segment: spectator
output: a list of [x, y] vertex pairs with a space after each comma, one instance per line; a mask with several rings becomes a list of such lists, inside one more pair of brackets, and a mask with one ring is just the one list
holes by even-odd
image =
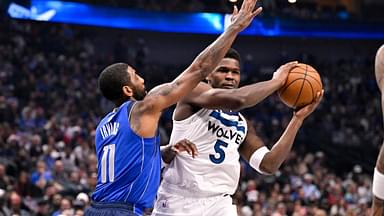
[[36, 171], [32, 173], [31, 178], [31, 183], [35, 185], [41, 189], [44, 189], [48, 183], [52, 181], [53, 179], [53, 178], [50, 171], [46, 169], [46, 166], [44, 161], [38, 161], [36, 165]]
[[10, 194], [9, 199], [9, 203], [11, 216], [12, 215], [29, 216], [31, 215], [28, 211], [22, 208], [22, 201], [21, 197], [15, 192], [13, 190]]

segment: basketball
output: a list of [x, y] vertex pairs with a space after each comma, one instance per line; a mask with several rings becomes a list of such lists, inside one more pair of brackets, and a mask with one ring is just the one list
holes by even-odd
[[292, 108], [297, 109], [309, 104], [315, 100], [317, 92], [322, 91], [322, 85], [321, 78], [319, 74], [316, 69], [311, 66], [306, 64], [300, 63], [289, 72], [287, 79], [284, 85], [278, 90], [278, 94], [283, 103]]

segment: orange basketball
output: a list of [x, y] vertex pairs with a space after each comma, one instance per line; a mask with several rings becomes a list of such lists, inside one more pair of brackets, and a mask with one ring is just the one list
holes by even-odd
[[312, 66], [305, 64], [300, 63], [289, 72], [286, 82], [283, 87], [278, 90], [278, 94], [281, 100], [288, 106], [292, 108], [297, 109], [309, 104], [314, 101], [317, 93], [322, 90], [322, 85], [321, 78], [318, 72]]

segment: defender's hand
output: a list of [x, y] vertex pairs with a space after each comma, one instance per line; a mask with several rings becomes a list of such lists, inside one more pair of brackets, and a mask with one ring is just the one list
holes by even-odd
[[233, 26], [239, 31], [241, 31], [245, 29], [252, 21], [254, 17], [261, 13], [262, 9], [262, 7], [255, 8], [257, 1], [258, 0], [244, 0], [240, 10], [238, 10], [236, 6], [234, 6], [234, 10], [231, 19], [231, 26]]
[[177, 153], [185, 151], [189, 154], [190, 154], [194, 159], [196, 155], [197, 157], [198, 152], [197, 148], [195, 144], [186, 139], [182, 139], [184, 140], [179, 141], [171, 146], [172, 150], [176, 152]]

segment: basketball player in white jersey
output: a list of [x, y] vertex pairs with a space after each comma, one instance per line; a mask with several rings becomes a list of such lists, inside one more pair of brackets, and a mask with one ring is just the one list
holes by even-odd
[[256, 134], [254, 129], [237, 110], [255, 105], [281, 87], [285, 82], [289, 71], [296, 66], [298, 62], [291, 62], [280, 67], [273, 75], [271, 80], [237, 88], [240, 80], [240, 56], [235, 50], [231, 49], [217, 67], [207, 78], [209, 84], [201, 83], [187, 96], [177, 104], [173, 118], [173, 128], [170, 143], [185, 138], [196, 144], [199, 153], [194, 159], [186, 153], [179, 153], [170, 164], [164, 169], [163, 180], [159, 189], [154, 211], [152, 215], [159, 216], [171, 215], [196, 216], [230, 216], [237, 215], [236, 206], [232, 205], [232, 199], [230, 195], [234, 194], [238, 184], [240, 172], [240, 166], [239, 159], [240, 155], [249, 162], [254, 169], [263, 174], [272, 174], [277, 170], [290, 152], [295, 137], [305, 118], [313, 112], [321, 100], [323, 92], [318, 92], [314, 102], [294, 113], [292, 119], [281, 137], [270, 151]]
[[[379, 153], [374, 172], [373, 183], [373, 196], [374, 194], [372, 205], [372, 216], [384, 216], [384, 144], [383, 144]], [[379, 88], [381, 92], [381, 103], [383, 115], [384, 115], [384, 44], [378, 51], [376, 56], [375, 63], [375, 72], [376, 78]]]

